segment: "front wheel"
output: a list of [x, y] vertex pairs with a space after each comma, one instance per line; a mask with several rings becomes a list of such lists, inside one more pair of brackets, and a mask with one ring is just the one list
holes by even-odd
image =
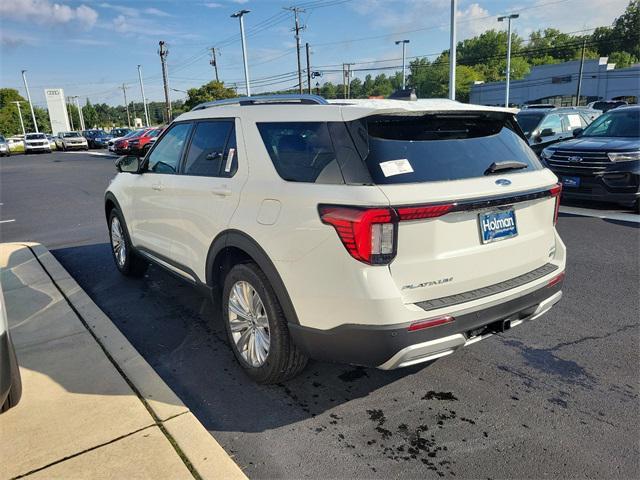
[[111, 212], [109, 218], [109, 232], [110, 236], [112, 253], [116, 266], [121, 273], [126, 276], [139, 277], [143, 275], [147, 269], [148, 263], [133, 251], [131, 242], [121, 214], [115, 207]]
[[307, 359], [294, 344], [288, 331], [286, 319], [275, 293], [264, 273], [256, 264], [248, 263], [235, 265], [226, 276], [222, 296], [223, 317], [230, 345], [236, 358], [248, 376], [258, 383], [268, 384], [277, 383], [292, 378], [301, 372], [306, 365]]

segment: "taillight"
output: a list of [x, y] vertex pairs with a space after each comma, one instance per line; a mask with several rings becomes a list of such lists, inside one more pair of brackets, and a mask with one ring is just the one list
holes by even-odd
[[562, 183], [558, 183], [549, 190], [552, 198], [555, 198], [554, 224], [555, 226], [557, 223], [559, 212], [561, 195], [562, 189]]
[[565, 273], [563, 270], [563, 272], [559, 274], [553, 278], [548, 282], [547, 287], [551, 287], [563, 281], [565, 277]]
[[322, 222], [333, 226], [346, 249], [354, 258], [371, 265], [381, 265], [390, 263], [396, 255], [397, 235], [397, 222], [439, 217], [449, 212], [455, 206], [452, 204], [429, 205], [387, 208], [371, 208], [319, 205], [319, 211]]
[[395, 250], [397, 230], [397, 215], [392, 208], [365, 208], [334, 206], [324, 206], [320, 205], [319, 211], [322, 222], [333, 226], [343, 244], [353, 258], [372, 265], [388, 264], [395, 255]]

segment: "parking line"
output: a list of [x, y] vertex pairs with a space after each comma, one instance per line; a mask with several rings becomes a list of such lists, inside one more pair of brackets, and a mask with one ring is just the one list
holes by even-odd
[[2, 223], [6, 223], [15, 222], [15, 219], [11, 219], [9, 220], [0, 220], [0, 224]]
[[596, 218], [614, 220], [635, 223], [640, 223], [640, 215], [629, 213], [624, 213], [605, 211], [601, 211], [599, 210], [575, 207], [561, 206], [559, 212], [574, 215], [584, 216]]

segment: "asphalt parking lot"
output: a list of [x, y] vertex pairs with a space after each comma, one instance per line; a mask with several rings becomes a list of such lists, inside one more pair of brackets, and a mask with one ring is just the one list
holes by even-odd
[[567, 278], [562, 302], [543, 318], [488, 339], [430, 365], [388, 372], [312, 361], [300, 377], [280, 386], [256, 386], [243, 375], [229, 350], [216, 308], [191, 288], [153, 266], [142, 280], [121, 278], [112, 262], [103, 211], [103, 192], [115, 172], [112, 158], [81, 153], [54, 153], [50, 155], [11, 156], [0, 160], [0, 223], [0, 241], [38, 241], [45, 244], [251, 478], [432, 478], [454, 476], [468, 478], [640, 478], [638, 391], [639, 387], [640, 223], [562, 214], [557, 227], [568, 248]]

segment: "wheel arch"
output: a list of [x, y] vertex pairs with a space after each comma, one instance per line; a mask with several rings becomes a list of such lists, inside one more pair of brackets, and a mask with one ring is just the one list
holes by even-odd
[[220, 292], [226, 274], [232, 266], [238, 263], [253, 262], [257, 264], [269, 281], [275, 293], [289, 323], [298, 325], [299, 321], [292, 302], [283, 281], [271, 259], [258, 242], [248, 235], [238, 230], [230, 229], [219, 234], [211, 244], [206, 261], [206, 284], [213, 288], [217, 287]]

